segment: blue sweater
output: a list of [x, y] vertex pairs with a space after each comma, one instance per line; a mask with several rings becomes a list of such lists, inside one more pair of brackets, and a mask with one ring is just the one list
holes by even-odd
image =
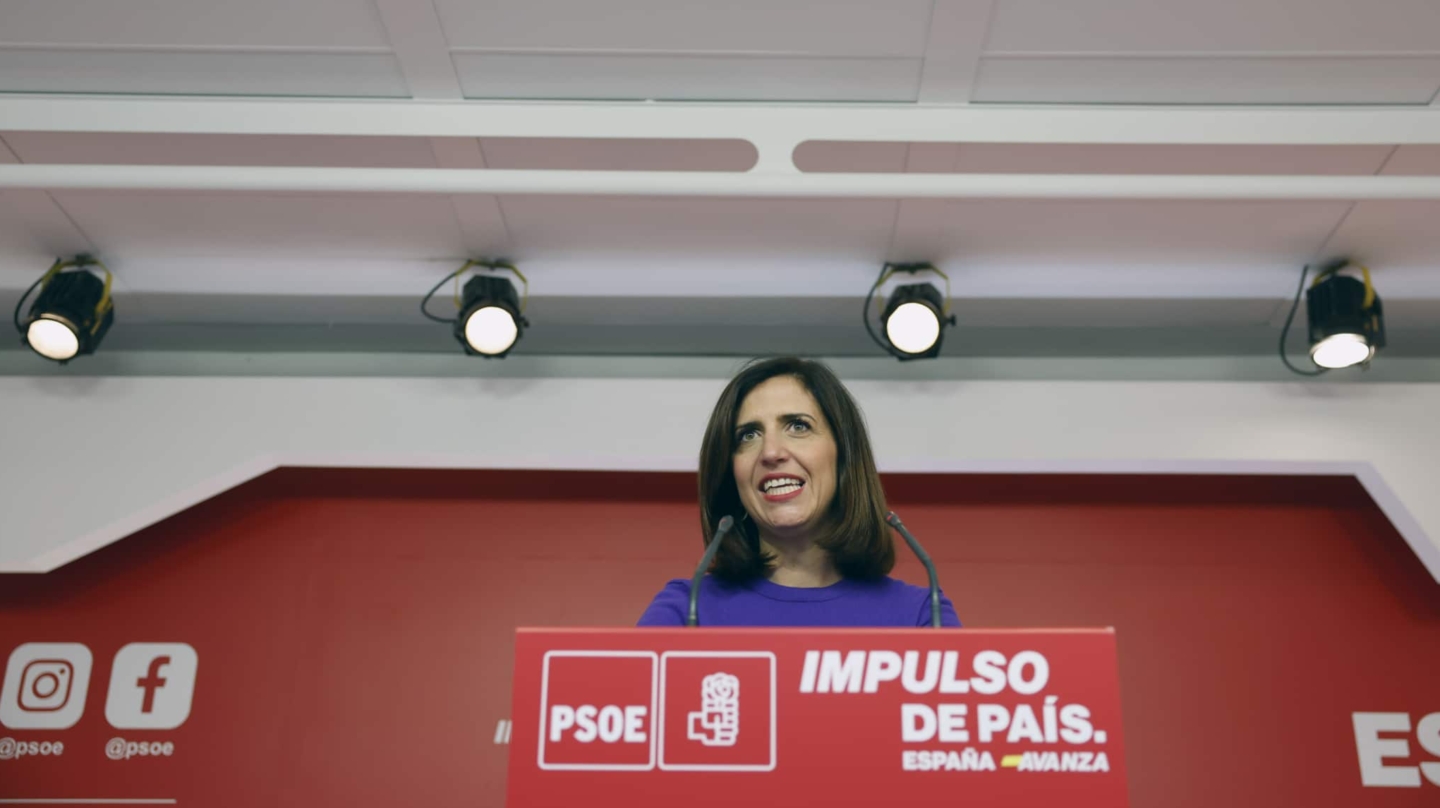
[[[874, 581], [843, 580], [830, 586], [815, 588], [788, 587], [760, 578], [741, 583], [729, 583], [707, 575], [702, 581], [698, 606], [699, 624], [705, 626], [924, 627], [931, 626], [929, 590], [887, 577]], [[687, 578], [669, 581], [637, 621], [639, 626], [685, 626], [691, 584]], [[941, 616], [944, 627], [961, 627], [952, 603], [942, 593]]]

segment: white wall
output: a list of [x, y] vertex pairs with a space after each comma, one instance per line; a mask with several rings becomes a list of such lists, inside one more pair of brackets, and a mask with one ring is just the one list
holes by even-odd
[[[48, 571], [278, 465], [671, 470], [694, 469], [702, 427], [724, 379], [598, 378], [418, 378], [0, 377], [0, 474], [0, 572]], [[861, 380], [848, 383], [868, 415], [882, 471], [1351, 473], [1359, 477], [1432, 574], [1440, 582], [1440, 429], [1440, 384], [1311, 385], [1302, 383], [1178, 382], [952, 381], [896, 382]]]

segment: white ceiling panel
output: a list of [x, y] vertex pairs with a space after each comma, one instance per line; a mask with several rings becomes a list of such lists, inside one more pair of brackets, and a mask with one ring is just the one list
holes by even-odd
[[528, 0], [524, 2], [475, 2], [471, 0], [435, 0], [450, 47], [459, 49], [590, 51], [737, 52], [831, 56], [921, 56], [932, 7], [931, 0], [736, 0], [720, 3], [707, 0]]
[[991, 52], [1064, 53], [1090, 52], [1109, 53], [1239, 52], [1349, 53], [1440, 52], [1440, 4], [1432, 0], [1091, 0], [997, 0], [987, 50]]
[[867, 261], [881, 261], [894, 217], [895, 203], [884, 200], [809, 200], [799, 204], [784, 199], [667, 199], [648, 197], [602, 198], [517, 196], [502, 198], [508, 228], [521, 259], [602, 253], [667, 257], [659, 263], [672, 271], [677, 267], [669, 259], [677, 255], [712, 261], [722, 256], [786, 255], [818, 260], [838, 256]]
[[25, 163], [156, 165], [213, 165], [430, 168], [437, 167], [428, 139], [393, 137], [324, 137], [249, 135], [9, 132], [0, 136]]
[[521, 138], [486, 138], [481, 141], [486, 163], [489, 168], [530, 170], [683, 171], [746, 171], [754, 165], [757, 156], [755, 148], [748, 141], [732, 140], [601, 139]]
[[193, 51], [0, 49], [0, 92], [167, 94], [369, 97], [410, 97], [409, 89], [393, 56], [386, 54], [266, 52], [203, 52]]
[[946, 225], [909, 235], [894, 250], [962, 266], [973, 260], [996, 266], [1036, 263], [1096, 267], [1152, 263], [1156, 271], [1191, 271], [1197, 266], [1251, 265], [1302, 262], [1310, 257], [1349, 207], [1340, 202], [1200, 202], [1056, 201], [906, 201], [919, 215], [927, 214]]
[[[447, 197], [427, 195], [231, 194], [93, 192], [62, 192], [53, 196], [106, 255], [157, 255], [285, 257], [320, 256], [334, 260], [396, 258], [412, 259], [465, 255], [463, 242]], [[199, 263], [196, 272], [206, 271]]]
[[983, 102], [1225, 104], [1427, 104], [1440, 88], [1440, 56], [1408, 58], [1175, 58], [1017, 57], [983, 59], [973, 100]]
[[897, 101], [916, 100], [921, 63], [919, 59], [678, 57], [582, 55], [517, 55], [458, 53], [453, 56], [466, 98], [513, 99], [535, 98], [608, 100]]
[[225, 0], [146, 0], [140, 3], [111, 0], [4, 0], [0, 5], [0, 44], [46, 44], [114, 46], [239, 47], [355, 47], [388, 48], [389, 43], [371, 0], [247, 0], [238, 3]]
[[[927, 162], [928, 172], [991, 173], [1137, 174], [1221, 175], [1232, 174], [1279, 175], [1368, 175], [1378, 171], [1393, 148], [1388, 146], [1229, 146], [1118, 144], [1039, 145], [1035, 144], [924, 144], [833, 142], [814, 141], [802, 144], [796, 151], [795, 162], [803, 172], [905, 172], [907, 150], [946, 150], [950, 152], [941, 162]], [[910, 172], [916, 173], [912, 158]]]

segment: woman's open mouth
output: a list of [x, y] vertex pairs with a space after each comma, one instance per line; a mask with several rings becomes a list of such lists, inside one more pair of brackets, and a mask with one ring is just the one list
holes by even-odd
[[760, 485], [760, 489], [766, 501], [771, 502], [782, 502], [792, 499], [800, 494], [806, 483], [798, 477], [784, 476], [772, 476], [764, 478]]

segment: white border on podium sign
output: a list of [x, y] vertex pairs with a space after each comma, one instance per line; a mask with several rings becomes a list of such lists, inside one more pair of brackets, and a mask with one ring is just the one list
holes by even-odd
[[[541, 699], [537, 762], [538, 767], [543, 770], [622, 771], [647, 771], [655, 768], [657, 743], [656, 735], [658, 692], [658, 655], [652, 651], [557, 650], [544, 653], [542, 668]], [[649, 741], [649, 761], [645, 764], [596, 764], [574, 763], [546, 763], [545, 758], [545, 748], [547, 740], [546, 721], [548, 710], [548, 682], [551, 657], [630, 658], [648, 658], [651, 662], [650, 685], [650, 714], [652, 725]]]
[[[665, 651], [660, 656], [659, 688], [660, 692], [660, 712], [657, 718], [656, 742], [659, 749], [659, 769], [666, 771], [772, 771], [776, 768], [778, 755], [777, 742], [777, 702], [778, 696], [776, 655], [772, 652], [766, 651]], [[770, 692], [770, 721], [769, 764], [666, 764], [664, 757], [665, 707], [666, 699], [665, 683], [666, 667], [664, 662], [671, 657], [700, 658], [763, 658], [769, 660]]]

